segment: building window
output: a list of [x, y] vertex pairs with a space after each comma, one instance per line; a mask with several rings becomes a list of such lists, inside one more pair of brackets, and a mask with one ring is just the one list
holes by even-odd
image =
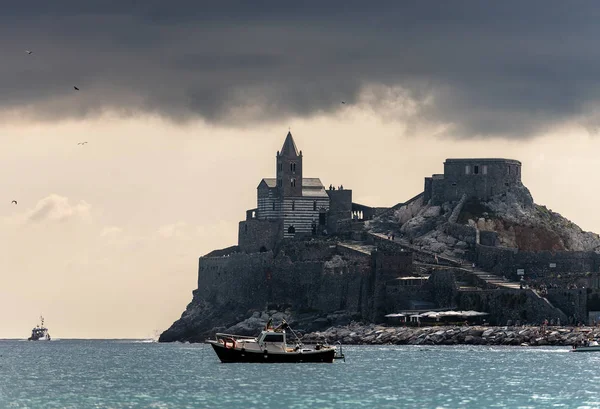
[[466, 165], [465, 168], [465, 174], [468, 175], [470, 174], [470, 165]]
[[295, 210], [295, 201], [292, 201], [292, 210]]
[[479, 172], [479, 167], [478, 165], [474, 165], [473, 168], [473, 174], [478, 174]]
[[316, 211], [317, 209], [317, 202], [315, 201], [313, 201], [313, 211]]
[[456, 182], [452, 182], [452, 186], [457, 186], [457, 183]]
[[296, 163], [292, 162], [290, 164], [290, 171], [294, 173], [295, 173], [296, 169]]
[[511, 173], [511, 166], [508, 166], [507, 171], [509, 176]]
[[487, 165], [483, 165], [482, 168], [482, 174], [487, 175]]
[[290, 225], [288, 229], [288, 233], [291, 234], [295, 234], [295, 227], [292, 225]]
[[276, 209], [276, 205], [274, 201], [272, 204], [272, 210], [275, 211]]
[[291, 187], [295, 187], [296, 185], [296, 179], [294, 178], [292, 178], [290, 182], [291, 186]]

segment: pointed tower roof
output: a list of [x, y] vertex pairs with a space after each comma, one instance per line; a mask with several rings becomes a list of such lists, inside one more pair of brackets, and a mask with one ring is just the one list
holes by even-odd
[[291, 132], [288, 132], [280, 153], [281, 155], [286, 156], [299, 156], [299, 152], [297, 148], [293, 138]]

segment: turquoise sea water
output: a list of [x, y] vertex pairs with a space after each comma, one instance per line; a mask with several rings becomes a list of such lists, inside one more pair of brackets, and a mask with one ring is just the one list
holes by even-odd
[[585, 408], [600, 408], [600, 353], [571, 353], [567, 347], [546, 347], [542, 348], [462, 346], [449, 347], [399, 346], [346, 346], [346, 363], [339, 361], [332, 364], [221, 364], [208, 344], [165, 344], [112, 340], [58, 340], [49, 342], [0, 341], [0, 408], [318, 408]]

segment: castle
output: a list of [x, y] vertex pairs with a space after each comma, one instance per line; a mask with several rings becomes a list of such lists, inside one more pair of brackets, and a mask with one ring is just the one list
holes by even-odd
[[239, 222], [238, 245], [241, 250], [247, 253], [271, 250], [279, 240], [309, 236], [320, 236], [338, 232], [341, 222], [373, 217], [374, 212], [372, 208], [352, 202], [352, 191], [341, 186], [337, 189], [331, 186], [326, 190], [319, 178], [304, 178], [303, 154], [298, 149], [291, 132], [288, 132], [281, 149], [276, 154], [276, 178], [263, 178], [259, 183], [257, 189], [257, 207], [246, 211], [246, 220]]
[[444, 174], [436, 174], [425, 178], [424, 189], [424, 203], [431, 201], [431, 205], [439, 205], [445, 202], [451, 202], [460, 200], [462, 196], [475, 197], [485, 201], [493, 196], [507, 192], [512, 187], [521, 185], [521, 162], [516, 160], [495, 158], [493, 159], [447, 159], [444, 163]]
[[[510, 159], [445, 159], [443, 173], [424, 178], [424, 190], [410, 199], [391, 207], [370, 207], [352, 202], [352, 191], [341, 186], [326, 188], [319, 178], [305, 178], [303, 156], [289, 131], [275, 158], [275, 177], [261, 179], [257, 187], [257, 207], [246, 211], [246, 219], [239, 222], [238, 245], [210, 252], [198, 260], [198, 288], [193, 292], [193, 299], [180, 319], [161, 335], [161, 341], [183, 340], [200, 341], [213, 332], [230, 330], [219, 326], [228, 323], [253, 321], [258, 311], [289, 310], [298, 313], [298, 327], [306, 332], [354, 321], [385, 322], [387, 314], [432, 308], [486, 311], [490, 324], [506, 323], [510, 320], [534, 323], [553, 317], [564, 323], [600, 319], [600, 236], [582, 230], [558, 214], [534, 203], [529, 191], [521, 182], [521, 162]], [[542, 294], [530, 288], [520, 288], [520, 279], [550, 287]], [[522, 219], [509, 212], [515, 209]], [[253, 310], [252, 318], [242, 321]]]

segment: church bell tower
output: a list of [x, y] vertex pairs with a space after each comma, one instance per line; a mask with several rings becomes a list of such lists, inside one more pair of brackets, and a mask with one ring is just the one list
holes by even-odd
[[281, 151], [277, 152], [276, 160], [277, 168], [276, 174], [278, 191], [282, 197], [302, 197], [302, 152], [298, 150], [292, 136], [291, 132], [288, 132]]

